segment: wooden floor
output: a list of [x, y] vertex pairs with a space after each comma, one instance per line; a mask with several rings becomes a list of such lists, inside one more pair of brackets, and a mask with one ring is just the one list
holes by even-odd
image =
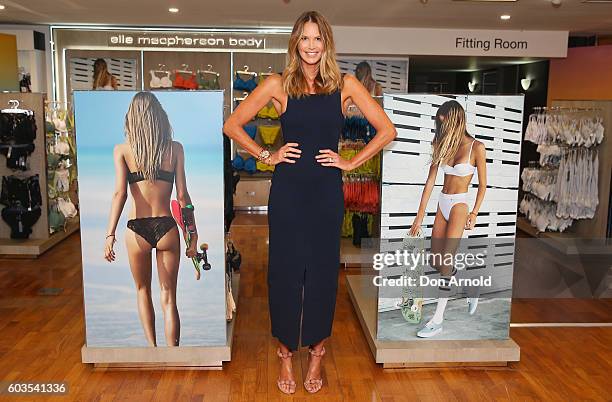
[[[0, 381], [65, 381], [69, 383], [69, 395], [60, 400], [93, 401], [261, 401], [271, 400], [370, 401], [398, 401], [489, 400], [494, 401], [585, 400], [602, 401], [611, 399], [609, 375], [612, 370], [612, 328], [513, 328], [510, 335], [521, 347], [521, 362], [499, 369], [418, 369], [384, 370], [374, 362], [349, 298], [344, 278], [352, 272], [342, 269], [333, 332], [324, 361], [324, 389], [316, 395], [308, 395], [301, 386], [292, 398], [280, 394], [275, 385], [278, 363], [275, 353], [275, 341], [270, 337], [265, 274], [267, 259], [267, 228], [262, 217], [248, 217], [248, 222], [240, 218], [232, 230], [233, 237], [243, 256], [239, 301], [232, 361], [224, 365], [223, 371], [165, 371], [161, 370], [131, 371], [95, 369], [80, 362], [80, 351], [84, 337], [79, 238], [77, 233], [35, 261], [0, 259]], [[567, 316], [560, 308], [598, 320], [610, 320], [611, 310], [609, 301], [591, 303], [563, 301], [552, 304], [522, 300], [513, 304], [513, 321], [527, 322], [552, 316], [550, 323]], [[293, 359], [299, 385], [306, 370], [306, 354], [303, 350]], [[42, 398], [28, 397], [14, 400], [46, 400]], [[51, 295], [60, 288], [59, 295]]]

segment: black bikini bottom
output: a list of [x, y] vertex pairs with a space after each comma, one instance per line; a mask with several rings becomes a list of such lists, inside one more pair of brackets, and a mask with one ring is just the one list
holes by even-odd
[[163, 216], [159, 217], [147, 217], [128, 220], [127, 227], [143, 238], [154, 248], [156, 248], [158, 241], [169, 231], [176, 226], [175, 220], [169, 216]]

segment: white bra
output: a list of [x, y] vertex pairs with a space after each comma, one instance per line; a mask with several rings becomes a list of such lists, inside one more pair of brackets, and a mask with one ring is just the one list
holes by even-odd
[[150, 87], [153, 88], [168, 88], [172, 87], [172, 82], [169, 77], [169, 73], [166, 74], [168, 75], [161, 78], [161, 79], [154, 74], [156, 73], [152, 70], [150, 70], [151, 79], [150, 82]]
[[450, 166], [446, 164], [441, 166], [441, 167], [445, 174], [463, 177], [471, 175], [475, 173], [477, 169], [477, 167], [469, 163], [471, 159], [470, 160], [472, 148], [475, 140], [473, 140], [469, 150], [468, 159], [466, 163], [462, 163], [454, 165], [455, 166]]

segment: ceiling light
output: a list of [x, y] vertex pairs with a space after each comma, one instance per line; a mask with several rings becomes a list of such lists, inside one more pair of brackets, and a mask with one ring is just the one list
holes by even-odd
[[508, 20], [512, 17], [510, 15], [506, 14], [502, 15], [500, 17], [501, 20]]
[[172, 7], [167, 10], [171, 13], [178, 13], [179, 11], [179, 9], [175, 7]]
[[0, 5], [0, 10], [4, 10], [5, 8], [5, 6], [4, 5]]

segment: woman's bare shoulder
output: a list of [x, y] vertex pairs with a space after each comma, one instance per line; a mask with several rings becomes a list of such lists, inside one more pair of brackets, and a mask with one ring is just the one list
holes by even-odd
[[273, 73], [272, 75], [267, 76], [264, 80], [264, 82], [259, 85], [263, 89], [272, 93], [277, 93], [278, 91], [282, 91], [283, 84], [281, 75], [277, 73]]
[[127, 143], [119, 143], [114, 146], [114, 154], [116, 155], [125, 156], [127, 150], [128, 152], [129, 150], [129, 148]]

